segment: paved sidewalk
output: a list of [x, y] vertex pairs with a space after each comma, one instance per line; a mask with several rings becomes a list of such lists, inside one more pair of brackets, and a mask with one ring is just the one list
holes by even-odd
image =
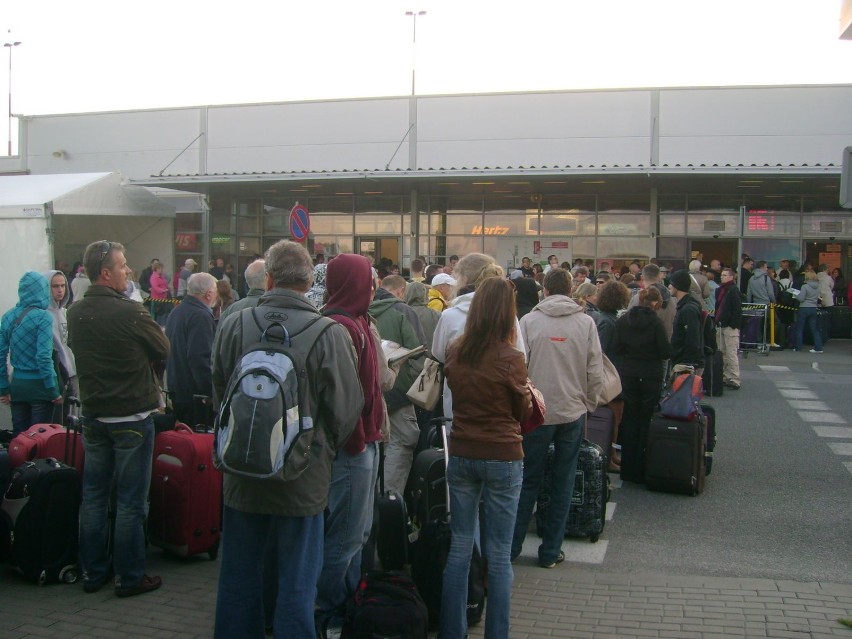
[[[840, 637], [852, 638], [852, 630], [838, 624], [838, 617], [852, 617], [852, 584], [802, 583], [788, 581], [646, 574], [622, 575], [568, 563], [549, 571], [524, 563], [515, 566], [511, 638], [516, 639], [554, 637], [608, 639], [620, 638], [725, 639], [733, 637], [762, 637], [824, 639]], [[22, 581], [7, 569], [0, 572], [0, 637], [7, 639], [64, 638], [167, 639], [212, 637], [218, 563], [201, 558], [178, 560], [153, 549], [150, 554], [149, 573], [162, 575], [165, 586], [156, 592], [128, 599], [117, 599], [108, 587], [93, 595], [84, 594], [80, 584], [39, 587]], [[471, 637], [483, 637], [483, 624], [471, 630]]]

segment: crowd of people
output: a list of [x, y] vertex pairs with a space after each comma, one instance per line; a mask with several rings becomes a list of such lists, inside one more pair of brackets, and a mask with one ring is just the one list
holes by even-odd
[[[274, 321], [284, 321], [292, 335], [323, 314], [336, 322], [319, 338], [306, 358], [309, 410], [316, 432], [305, 473], [284, 484], [225, 473], [222, 554], [216, 617], [216, 637], [260, 636], [271, 627], [276, 637], [306, 637], [341, 624], [362, 571], [362, 553], [371, 531], [379, 465], [383, 457], [385, 490], [403, 493], [429, 417], [447, 416], [452, 543], [444, 573], [440, 635], [446, 639], [466, 636], [467, 574], [475, 543], [487, 561], [489, 586], [486, 637], [508, 637], [513, 563], [519, 556], [545, 472], [546, 450], [554, 448], [552, 492], [537, 559], [542, 568], [553, 568], [565, 560], [562, 544], [587, 415], [601, 405], [604, 361], [610, 359], [621, 378], [622, 394], [610, 403], [617, 424], [608, 468], [627, 481], [642, 483], [647, 429], [672, 365], [688, 365], [700, 374], [710, 351], [723, 352], [723, 382], [729, 389], [741, 388], [738, 354], [744, 303], [770, 304], [794, 298], [799, 309], [790, 338], [799, 351], [805, 324], [811, 326], [816, 354], [823, 350], [819, 329], [813, 322], [817, 308], [848, 298], [841, 271], [781, 261], [778, 271], [745, 255], [739, 269], [699, 258], [677, 271], [668, 264], [632, 262], [616, 274], [605, 261], [595, 270], [581, 260], [561, 264], [551, 255], [543, 267], [526, 257], [509, 274], [490, 256], [474, 252], [438, 265], [415, 257], [406, 278], [393, 263], [351, 254], [313, 260], [302, 245], [282, 240], [245, 268], [246, 296], [236, 296], [234, 272], [219, 258], [202, 274], [190, 258], [170, 281], [155, 258], [135, 283], [121, 244], [101, 240], [88, 246], [70, 287], [64, 272], [26, 273], [19, 282], [19, 303], [1, 318], [0, 356], [9, 358], [14, 375], [0, 370], [0, 401], [11, 405], [15, 434], [35, 423], [60, 421], [63, 402], [70, 394], [81, 398], [86, 456], [80, 529], [84, 590], [91, 594], [111, 582], [118, 596], [133, 596], [160, 588], [161, 578], [146, 575], [144, 527], [154, 433], [153, 415], [165, 408], [164, 387], [179, 421], [198, 421], [198, 397], [209, 397], [209, 412], [222, 401], [238, 356]], [[410, 349], [421, 347], [445, 367], [443, 401], [434, 413], [414, 407], [406, 392], [423, 367], [424, 355], [389, 367], [380, 342], [384, 339]], [[534, 385], [548, 405], [543, 426], [522, 435], [519, 424], [532, 413]], [[117, 500], [113, 574], [106, 555], [107, 512], [113, 482]], [[478, 521], [479, 501], [487, 526]]]

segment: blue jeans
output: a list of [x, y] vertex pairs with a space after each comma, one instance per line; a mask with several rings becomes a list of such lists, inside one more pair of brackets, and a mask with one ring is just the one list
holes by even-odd
[[214, 636], [218, 639], [261, 639], [265, 636], [263, 596], [263, 566], [265, 557], [272, 555], [278, 570], [278, 593], [274, 618], [274, 639], [302, 639], [315, 637], [314, 608], [317, 581], [322, 567], [323, 535], [323, 513], [301, 518], [244, 512], [225, 506], [224, 511], [220, 567]]
[[86, 458], [84, 473], [80, 514], [80, 554], [85, 580], [100, 581], [109, 574], [108, 535], [108, 512], [113, 483], [116, 491], [116, 514], [112, 558], [117, 588], [131, 588], [138, 585], [146, 571], [146, 548], [144, 524], [147, 515], [154, 440], [153, 420], [150, 416], [142, 420], [118, 423], [107, 423], [91, 418], [83, 418], [83, 440]]
[[21, 402], [11, 401], [11, 411], [13, 430], [13, 435], [17, 435], [25, 431], [31, 426], [35, 424], [52, 423], [58, 423], [54, 416], [57, 415], [61, 418], [62, 404], [56, 405], [51, 402], [38, 401], [30, 402]]
[[451, 456], [447, 470], [447, 480], [449, 485], [452, 541], [444, 572], [439, 637], [443, 639], [462, 639], [467, 636], [467, 607], [468, 579], [480, 499], [484, 492], [485, 527], [485, 545], [488, 550], [488, 605], [485, 624], [485, 637], [508, 637], [513, 570], [510, 561], [510, 552], [519, 496], [523, 479], [523, 462], [519, 460], [511, 461], [483, 460]]
[[555, 451], [552, 469], [551, 495], [542, 540], [538, 550], [539, 563], [549, 564], [556, 560], [561, 550], [572, 497], [577, 464], [585, 423], [585, 415], [572, 422], [555, 425], [544, 425], [524, 436], [524, 461], [523, 484], [520, 496], [511, 552], [513, 560], [520, 554], [532, 514], [544, 476], [547, 450], [550, 443], [554, 443]]
[[319, 615], [326, 617], [344, 617], [347, 599], [354, 593], [361, 577], [361, 559], [363, 546], [369, 536], [373, 521], [374, 502], [379, 460], [378, 442], [366, 444], [366, 449], [359, 454], [351, 455], [340, 449], [333, 464], [325, 523], [325, 534], [323, 564], [319, 580], [316, 603]]
[[801, 350], [803, 346], [803, 336], [806, 325], [810, 326], [814, 344], [814, 349], [819, 351], [823, 350], [823, 337], [819, 329], [817, 318], [817, 307], [800, 307], [798, 310], [798, 316], [796, 322], [795, 330], [794, 347], [797, 350]]

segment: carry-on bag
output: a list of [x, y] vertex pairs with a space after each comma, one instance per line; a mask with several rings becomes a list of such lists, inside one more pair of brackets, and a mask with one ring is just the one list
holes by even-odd
[[697, 495], [703, 491], [706, 472], [705, 464], [706, 438], [706, 419], [700, 414], [688, 421], [668, 418], [658, 414], [651, 419], [646, 447], [645, 472], [645, 483], [651, 490]]
[[[429, 615], [429, 626], [433, 629], [437, 627], [440, 617], [443, 575], [451, 544], [451, 531], [449, 521], [449, 488], [445, 478], [442, 485], [447, 507], [436, 519], [432, 519], [419, 530], [417, 541], [413, 544], [411, 573], [418, 590], [426, 604]], [[483, 561], [478, 547], [474, 543], [468, 579], [467, 623], [470, 627], [480, 622], [485, 608], [485, 594]], [[444, 448], [440, 452], [443, 458], [444, 478], [449, 457], [446, 432], [442, 424], [440, 428]], [[442, 417], [441, 422], [450, 421]]]
[[213, 433], [196, 433], [185, 424], [177, 423], [175, 430], [160, 433], [155, 436], [148, 528], [150, 543], [184, 557], [206, 552], [211, 560], [217, 557], [221, 533], [222, 473], [214, 468], [212, 461]]
[[714, 353], [705, 357], [705, 367], [702, 376], [702, 381], [704, 390], [707, 395], [715, 397], [723, 395], [724, 388], [723, 383], [723, 353], [720, 351], [715, 351]]
[[347, 605], [347, 612], [342, 635], [343, 639], [373, 639], [379, 637], [389, 637], [405, 639], [426, 639], [428, 635], [428, 610], [412, 579], [402, 571], [369, 571], [363, 576], [352, 598]]
[[0, 544], [4, 548], [5, 560], [27, 578], [41, 585], [54, 582], [75, 583], [79, 575], [77, 564], [80, 486], [77, 470], [54, 458], [29, 461], [16, 468], [0, 505], [0, 514], [5, 522], [5, 538]]
[[614, 440], [615, 426], [615, 416], [613, 410], [605, 405], [599, 407], [587, 416], [585, 438], [589, 441], [599, 446], [604, 455], [608, 458], [610, 456], [612, 444]]
[[82, 435], [82, 427], [80, 417], [80, 401], [74, 397], [68, 397], [69, 409], [66, 428], [59, 424], [35, 424], [12, 440], [9, 446], [10, 463], [15, 467], [34, 459], [55, 458], [77, 469], [82, 482], [85, 454]]
[[433, 520], [440, 518], [446, 513], [448, 501], [446, 486], [446, 464], [444, 450], [439, 448], [427, 448], [416, 455], [405, 490], [405, 495], [408, 511], [416, 527], [421, 527]]
[[[573, 492], [565, 532], [565, 537], [579, 538], [588, 537], [592, 543], [597, 542], [604, 528], [606, 521], [606, 506], [610, 498], [609, 478], [606, 471], [606, 457], [598, 444], [584, 439], [580, 447]], [[548, 448], [544, 476], [537, 500], [535, 518], [537, 535], [543, 536], [551, 494], [552, 468], [555, 450], [552, 444]]]
[[409, 548], [410, 522], [406, 504], [402, 496], [398, 492], [385, 490], [384, 479], [384, 446], [380, 444], [379, 477], [379, 493], [376, 498], [376, 503], [375, 507], [378, 513], [378, 526], [376, 538], [376, 544], [379, 559], [384, 570], [401, 570], [403, 566], [409, 563]]

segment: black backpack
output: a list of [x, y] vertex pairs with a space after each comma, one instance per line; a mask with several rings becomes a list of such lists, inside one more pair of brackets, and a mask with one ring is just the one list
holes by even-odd
[[425, 604], [413, 582], [403, 571], [369, 571], [364, 575], [347, 607], [347, 613], [342, 635], [346, 639], [373, 639], [377, 637], [392, 637], [396, 639], [428, 639], [428, 613]]

